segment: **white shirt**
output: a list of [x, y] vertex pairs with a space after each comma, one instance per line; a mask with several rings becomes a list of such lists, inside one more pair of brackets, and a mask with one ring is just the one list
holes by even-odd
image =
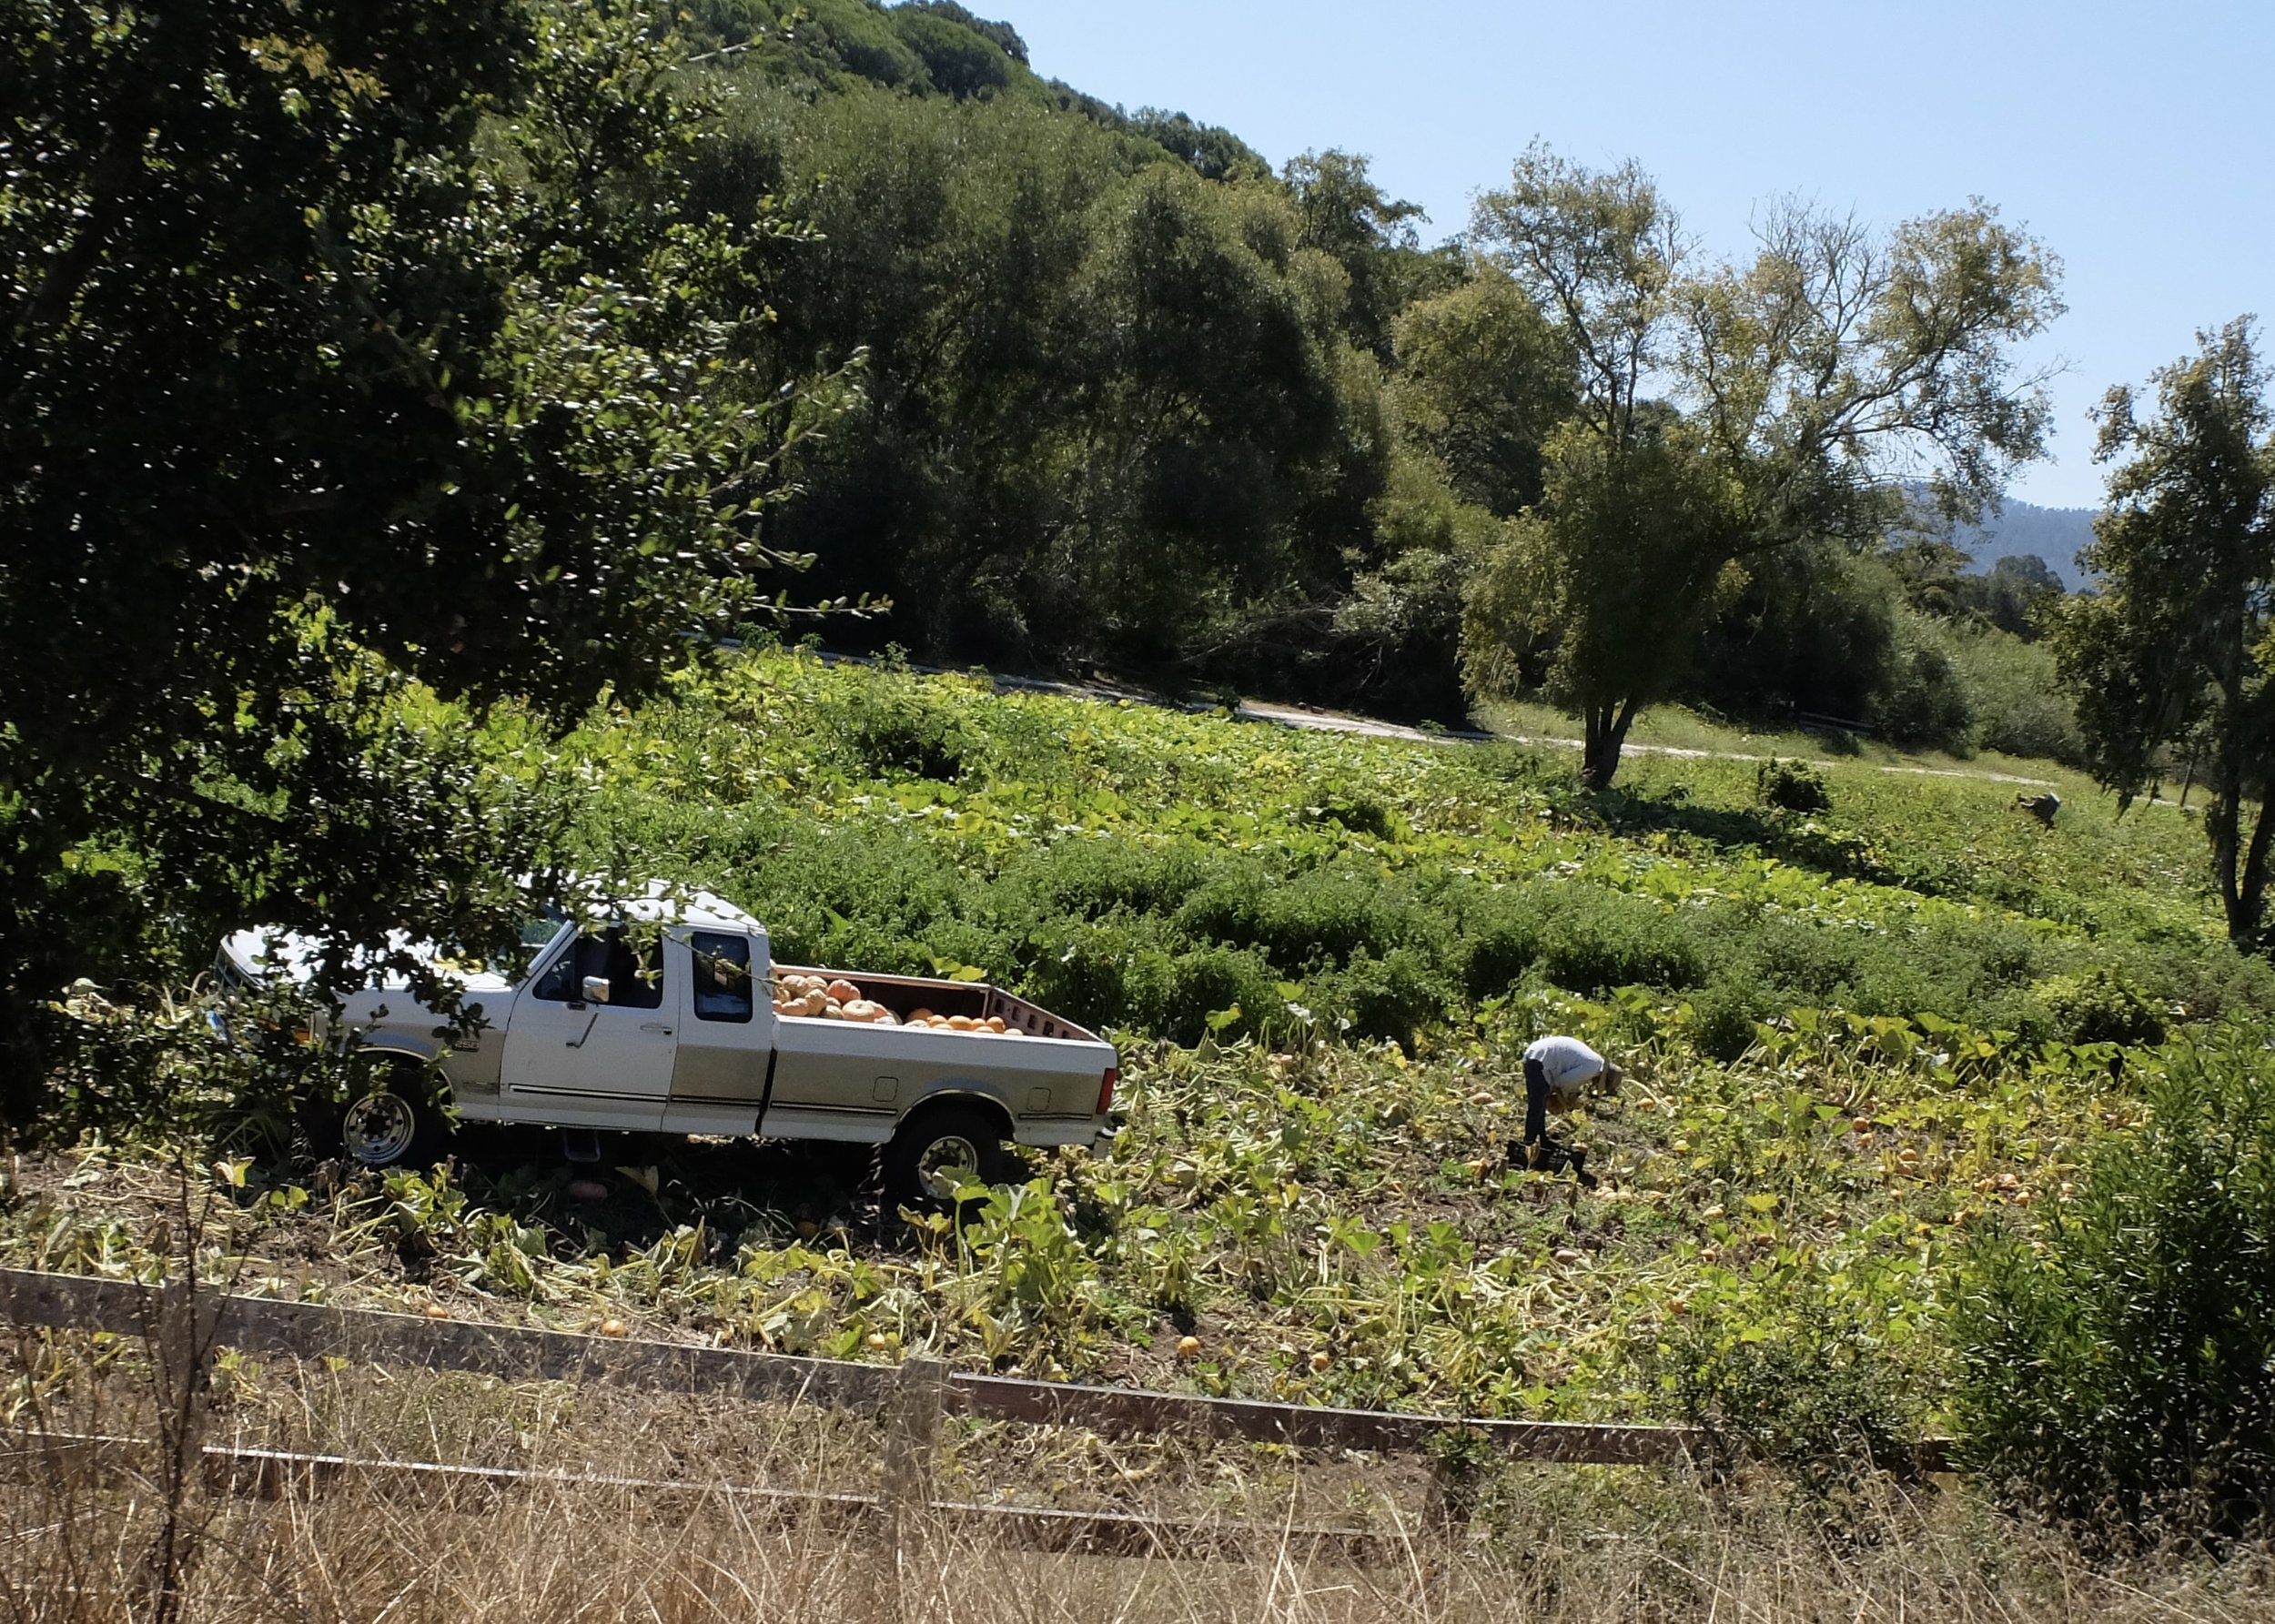
[[1552, 1092], [1568, 1094], [1573, 1087], [1603, 1074], [1606, 1062], [1601, 1054], [1575, 1038], [1552, 1034], [1536, 1040], [1526, 1048], [1523, 1058], [1539, 1063]]

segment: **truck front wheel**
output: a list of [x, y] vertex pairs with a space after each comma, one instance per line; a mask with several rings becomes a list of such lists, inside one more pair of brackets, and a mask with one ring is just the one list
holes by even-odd
[[1003, 1182], [1008, 1175], [1010, 1164], [995, 1121], [984, 1111], [969, 1105], [948, 1105], [926, 1112], [904, 1125], [886, 1148], [884, 1159], [885, 1192], [894, 1204], [919, 1210], [946, 1212], [955, 1206], [959, 1188]]
[[435, 1098], [435, 1090], [424, 1069], [409, 1061], [378, 1062], [339, 1116], [338, 1148], [351, 1161], [370, 1168], [431, 1162], [439, 1153], [448, 1125]]

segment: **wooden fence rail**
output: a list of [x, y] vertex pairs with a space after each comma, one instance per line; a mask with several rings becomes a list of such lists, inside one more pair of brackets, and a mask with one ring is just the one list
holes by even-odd
[[[646, 1507], [677, 1508], [691, 1516], [704, 1506], [732, 1506], [738, 1516], [757, 1523], [822, 1520], [831, 1527], [878, 1528], [889, 1524], [885, 1543], [899, 1552], [920, 1541], [930, 1528], [981, 1534], [993, 1542], [1053, 1554], [1246, 1560], [1285, 1548], [1312, 1555], [1332, 1555], [1361, 1566], [1396, 1565], [1407, 1559], [1408, 1538], [1397, 1531], [1305, 1526], [1261, 1527], [1229, 1521], [1198, 1522], [1103, 1509], [1087, 1510], [928, 1498], [919, 1507], [895, 1496], [370, 1458], [208, 1443], [199, 1452], [205, 1490], [266, 1500], [310, 1498], [343, 1488], [435, 1511], [476, 1514], [488, 1508], [500, 1494], [547, 1490], [635, 1496]], [[116, 1436], [32, 1431], [0, 1437], [0, 1480], [35, 1482], [49, 1478], [130, 1480], [145, 1473], [150, 1441]]]
[[[891, 1367], [525, 1328], [221, 1294], [201, 1287], [197, 1321], [211, 1324], [211, 1341], [248, 1353], [450, 1368], [511, 1378], [542, 1377], [885, 1411], [902, 1389], [903, 1373]], [[1082, 1428], [1110, 1437], [1173, 1435], [1393, 1453], [1420, 1453], [1449, 1427], [1467, 1429], [1519, 1460], [1630, 1466], [1679, 1464], [1708, 1441], [1698, 1429], [1666, 1426], [1530, 1422], [1374, 1412], [946, 1372], [941, 1377], [940, 1409], [950, 1416]], [[158, 1326], [160, 1291], [131, 1282], [0, 1269], [0, 1323], [148, 1336]]]
[[[1364, 1530], [1173, 1521], [1124, 1513], [941, 1501], [933, 1491], [937, 1427], [945, 1415], [1074, 1427], [1116, 1437], [1169, 1435], [1390, 1453], [1419, 1453], [1451, 1428], [1462, 1428], [1515, 1460], [1626, 1466], [1679, 1464], [1711, 1440], [1694, 1427], [1433, 1417], [1026, 1380], [951, 1371], [936, 1359], [913, 1357], [898, 1367], [483, 1324], [74, 1276], [0, 1269], [0, 1325], [102, 1332], [148, 1339], [166, 1396], [156, 1441], [31, 1434], [0, 1441], [0, 1475], [22, 1476], [68, 1460], [98, 1472], [126, 1472], [141, 1457], [200, 1474], [208, 1490], [267, 1496], [316, 1493], [344, 1480], [377, 1492], [446, 1502], [509, 1487], [572, 1486], [660, 1498], [714, 1496], [779, 1514], [888, 1517], [896, 1581], [929, 1528], [987, 1527], [996, 1538], [1043, 1550], [1221, 1558], [1293, 1545], [1367, 1563], [1404, 1559], [1403, 1540]], [[460, 1370], [511, 1379], [550, 1378], [872, 1411], [885, 1427], [883, 1493], [875, 1496], [577, 1475], [269, 1450], [202, 1441], [202, 1368], [218, 1346], [253, 1354]], [[1437, 1469], [1429, 1518], [1459, 1520], [1460, 1485]], [[1936, 1439], [1915, 1447], [1919, 1468], [1940, 1468], [1946, 1447]]]

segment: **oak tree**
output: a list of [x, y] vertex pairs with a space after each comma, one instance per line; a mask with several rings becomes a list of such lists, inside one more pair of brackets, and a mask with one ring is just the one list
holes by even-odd
[[420, 724], [414, 682], [479, 703], [516, 698], [537, 718], [571, 718], [602, 691], [636, 691], [690, 647], [689, 634], [746, 610], [772, 558], [754, 538], [751, 515], [772, 489], [780, 431], [727, 363], [763, 346], [763, 307], [746, 261], [758, 234], [683, 213], [672, 178], [699, 137], [701, 107], [679, 82], [676, 51], [642, 20], [536, 0], [274, 0], [150, 7], [0, 0], [0, 1107], [25, 1115], [40, 1075], [35, 1012], [62, 976], [132, 971], [154, 933], [194, 956], [216, 927], [258, 917], [368, 941], [401, 927], [449, 940], [511, 905], [505, 865], [530, 847], [511, 789], [484, 788], [470, 751]]
[[2164, 770], [2160, 754], [2174, 744], [2193, 744], [2197, 772], [2211, 792], [2205, 821], [2230, 940], [2246, 952], [2267, 946], [2266, 894], [2270, 844], [2275, 832], [2265, 807], [2275, 756], [2275, 437], [2268, 367], [2258, 354], [2248, 318], [2200, 336], [2200, 350], [2156, 373], [2156, 413], [2148, 417], [2131, 388], [2111, 388], [2101, 409], [2098, 457], [2112, 463], [2106, 506], [2080, 560], [2101, 579], [2098, 592], [2068, 600], [2053, 636], [2060, 672], [2073, 688], [2094, 776], [2129, 802]]
[[1608, 785], [1636, 711], [1673, 691], [1701, 626], [1744, 579], [1747, 561], [1815, 538], [1871, 536], [1886, 521], [1906, 479], [1926, 482], [1949, 515], [1974, 516], [1993, 500], [2011, 469], [2040, 450], [2047, 408], [2037, 378], [2015, 376], [2009, 348], [2058, 315], [2058, 266], [2040, 246], [1979, 203], [1906, 223], [1884, 235], [1801, 205], [1778, 205], [1758, 224], [1756, 254], [1744, 264], [1704, 260], [1648, 177], [1633, 165], [1597, 173], [1535, 147], [1517, 162], [1510, 187], [1478, 199], [1472, 237], [1552, 321], [1576, 361], [1577, 405], [1545, 450], [1542, 497], [1473, 580], [1464, 657], [1473, 685], [1488, 691], [1538, 669], [1548, 696], [1584, 719], [1583, 782]]

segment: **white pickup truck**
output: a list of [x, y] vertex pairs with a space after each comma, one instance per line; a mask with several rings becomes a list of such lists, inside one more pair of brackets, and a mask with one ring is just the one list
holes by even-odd
[[[943, 1203], [962, 1185], [999, 1179], [1006, 1168], [1003, 1141], [1042, 1146], [1103, 1142], [1118, 1072], [1115, 1048], [1076, 1024], [987, 983], [774, 965], [765, 927], [734, 905], [703, 892], [672, 898], [658, 888], [645, 899], [617, 907], [606, 927], [560, 922], [517, 981], [491, 973], [462, 975], [461, 1017], [454, 1024], [418, 1004], [401, 980], [347, 995], [335, 1034], [381, 1064], [339, 1119], [340, 1147], [366, 1165], [385, 1166], [432, 1150], [450, 1106], [460, 1119], [591, 1129], [743, 1135], [882, 1145], [888, 1195], [904, 1201]], [[266, 980], [306, 962], [301, 943], [251, 930], [228, 938], [216, 966], [226, 983]], [[778, 1012], [769, 990], [793, 975], [851, 981], [870, 1008], [867, 1022]], [[968, 1031], [908, 1022], [925, 1011]]]

